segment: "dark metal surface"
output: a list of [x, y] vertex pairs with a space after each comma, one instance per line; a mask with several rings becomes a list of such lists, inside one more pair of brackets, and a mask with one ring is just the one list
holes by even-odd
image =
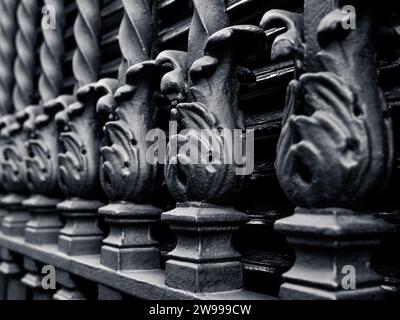
[[[372, 1], [306, 0], [74, 0], [0, 0], [0, 294], [0, 299], [54, 299], [59, 300], [153, 298], [210, 299], [272, 299], [377, 299], [398, 297], [400, 267], [393, 242], [398, 240], [398, 184], [400, 180], [397, 147], [399, 115], [400, 7], [395, 4], [378, 9]], [[211, 148], [198, 129], [210, 129], [217, 144], [224, 144], [223, 129], [236, 130], [254, 129], [254, 172], [244, 177], [236, 174], [236, 164], [187, 164], [187, 153], [173, 150], [188, 141]], [[168, 134], [169, 121], [175, 121], [185, 133], [169, 136], [165, 164], [150, 164], [145, 154], [152, 145], [145, 137], [152, 128]], [[57, 290], [44, 293], [39, 282], [42, 265], [53, 264], [58, 271]], [[56, 8], [56, 29], [46, 29], [40, 22], [44, 4]], [[344, 4], [356, 7], [357, 28], [342, 28]], [[344, 290], [342, 268], [350, 266], [356, 268], [356, 290]]]

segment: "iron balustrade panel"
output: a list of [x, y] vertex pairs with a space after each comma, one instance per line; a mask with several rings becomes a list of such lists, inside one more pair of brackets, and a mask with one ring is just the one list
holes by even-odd
[[[0, 298], [36, 299], [45, 298], [37, 283], [42, 265], [53, 264], [61, 276], [49, 299], [97, 299], [168, 298], [201, 299], [209, 297], [198, 293], [220, 292], [214, 297], [226, 299], [315, 298], [354, 298], [358, 296], [398, 298], [400, 271], [395, 252], [398, 232], [383, 236], [398, 225], [399, 156], [394, 141], [398, 140], [400, 89], [397, 75], [400, 67], [400, 7], [396, 3], [372, 11], [367, 5], [355, 4], [362, 30], [350, 31], [345, 40], [325, 30], [324, 26], [337, 21], [341, 7], [339, 1], [305, 0], [212, 0], [143, 0], [139, 1], [101, 0], [96, 10], [92, 0], [65, 1], [56, 36], [41, 29], [40, 10], [48, 1], [20, 1], [37, 8], [36, 12], [24, 11], [19, 18], [14, 7], [16, 26], [1, 26], [1, 39], [18, 38], [18, 32], [30, 32], [13, 47], [2, 46], [0, 52], [1, 69], [11, 77], [0, 77], [0, 89], [9, 94], [16, 90], [15, 97], [2, 95], [0, 124], [2, 185], [0, 219], [3, 231], [0, 235]], [[376, 165], [378, 157], [384, 164], [368, 167], [346, 184], [337, 183], [337, 194], [327, 199], [330, 190], [309, 192], [303, 185], [291, 186], [296, 173], [327, 184], [326, 166], [314, 175], [318, 162], [309, 170], [290, 167], [296, 160], [284, 158], [296, 141], [291, 144], [279, 143], [287, 137], [284, 117], [289, 113], [292, 83], [322, 71], [331, 73], [354, 91], [361, 105], [375, 105], [366, 111], [368, 119], [384, 119], [378, 124], [365, 121], [375, 142], [371, 144], [372, 155], [360, 153], [357, 165], [370, 158]], [[167, 162], [166, 168], [135, 164], [134, 155], [141, 157], [144, 150], [143, 131], [158, 128], [168, 131], [168, 121], [181, 112], [185, 116], [185, 109], [204, 119], [217, 119], [219, 127], [253, 129], [255, 134], [255, 169], [243, 182], [229, 177], [230, 168], [207, 179], [199, 168], [185, 176]], [[335, 279], [337, 286], [331, 287], [323, 272], [329, 270], [326, 263], [332, 256], [357, 266], [368, 260], [368, 252], [355, 247], [360, 234], [380, 249], [371, 257], [374, 270], [361, 268], [364, 291], [348, 296], [339, 290], [340, 273]], [[329, 46], [339, 43], [353, 57], [359, 57], [354, 39], [358, 35], [364, 42], [368, 59], [355, 63], [361, 74], [347, 74], [341, 56]], [[344, 252], [327, 249], [332, 238], [342, 240], [339, 234], [325, 235], [324, 223], [342, 230], [351, 241], [345, 243], [360, 259], [353, 262]], [[305, 44], [308, 50], [303, 59], [282, 55], [277, 60], [274, 53], [283, 51], [275, 41], [289, 30], [288, 39], [300, 47]], [[365, 208], [358, 207], [361, 191], [371, 185], [371, 199], [384, 186], [384, 193]], [[331, 55], [336, 64], [326, 70], [318, 65], [317, 53]], [[252, 73], [252, 82], [239, 85], [234, 76], [244, 67]], [[296, 271], [300, 268], [321, 270], [318, 283]], [[306, 240], [312, 246], [326, 249], [326, 256], [316, 256], [303, 244]], [[159, 86], [172, 67], [175, 87]], [[211, 181], [222, 184], [217, 193], [210, 192], [205, 186]], [[304, 103], [294, 115], [312, 117], [313, 112], [302, 112], [310, 106]], [[349, 154], [368, 142], [359, 137], [355, 143]], [[218, 91], [218, 83], [226, 83], [230, 97]], [[11, 67], [10, 59], [28, 61], [17, 68]], [[205, 99], [195, 93], [207, 91], [204, 81], [212, 86]], [[183, 95], [177, 100], [170, 98], [168, 89]], [[331, 95], [345, 95], [330, 83]], [[197, 66], [212, 67], [216, 74], [203, 72]], [[215, 103], [216, 96], [227, 105], [227, 110]], [[365, 181], [357, 188], [345, 189], [358, 181]], [[346, 121], [346, 128], [357, 129], [351, 121]], [[368, 85], [369, 97], [359, 88]], [[1, 6], [12, 4], [12, 0], [1, 0]], [[326, 79], [318, 78], [315, 91]], [[363, 224], [371, 225], [370, 231], [362, 229]], [[373, 79], [372, 84], [363, 82], [363, 78]], [[214, 7], [212, 11], [204, 5], [205, 1]], [[184, 81], [174, 78], [179, 71]], [[303, 191], [308, 200], [298, 198]], [[183, 178], [186, 188], [177, 184]], [[324, 131], [317, 126], [315, 135]], [[26, 107], [39, 104], [38, 109]], [[384, 99], [379, 98], [381, 88]]]

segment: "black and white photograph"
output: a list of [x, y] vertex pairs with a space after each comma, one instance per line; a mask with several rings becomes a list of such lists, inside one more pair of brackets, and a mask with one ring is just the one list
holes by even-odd
[[46, 300], [42, 307], [62, 301], [96, 301], [121, 301], [134, 308], [132, 319], [213, 319], [219, 316], [255, 320], [255, 313], [266, 314], [270, 304], [285, 310], [284, 301], [400, 301], [400, 1], [370, 0], [0, 0], [0, 297], [1, 303]]

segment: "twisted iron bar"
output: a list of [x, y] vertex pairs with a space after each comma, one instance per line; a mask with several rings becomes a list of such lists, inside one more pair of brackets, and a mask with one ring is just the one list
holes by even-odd
[[100, 65], [101, 61], [100, 56], [100, 44], [99, 39], [101, 28], [101, 17], [100, 10], [101, 0], [77, 0], [76, 2], [78, 7], [79, 13], [74, 26], [74, 31], [77, 47], [73, 59], [73, 73], [78, 82], [78, 88], [90, 83], [97, 81], [100, 69]]
[[73, 58], [73, 70], [74, 76], [77, 81], [75, 88], [75, 102], [56, 115], [56, 122], [63, 127], [60, 138], [64, 150], [58, 154], [59, 164], [59, 179], [61, 188], [65, 195], [84, 197], [93, 192], [98, 184], [99, 145], [101, 130], [101, 125], [96, 118], [96, 108], [97, 100], [104, 94], [102, 85], [96, 82], [99, 76], [101, 58], [100, 60], [101, 0], [77, 0], [78, 12], [74, 26], [74, 34], [77, 46]]
[[35, 92], [35, 72], [36, 68], [35, 59], [36, 54], [35, 49], [37, 39], [36, 32], [36, 26], [39, 12], [37, 0], [21, 0], [17, 10], [17, 19], [18, 29], [15, 46], [17, 51], [17, 56], [14, 67], [15, 83], [13, 90], [13, 99], [14, 107], [17, 111], [32, 103]]
[[64, 2], [63, 0], [44, 0], [45, 5], [55, 9], [55, 29], [49, 28], [42, 22], [42, 32], [44, 40], [40, 50], [40, 60], [42, 69], [42, 73], [39, 80], [39, 91], [43, 102], [45, 102], [56, 98], [61, 93], [63, 85], [63, 71], [64, 47], [64, 33], [65, 25]]
[[18, 5], [18, 0], [4, 0], [0, 2], [0, 40], [1, 44], [0, 49], [0, 114], [3, 114], [12, 112], [12, 90], [15, 79], [13, 69], [16, 53], [14, 42], [17, 30], [17, 26], [15, 23], [16, 10]]
[[208, 38], [217, 31], [229, 26], [229, 20], [226, 8], [226, 0], [214, 0], [210, 1], [200, 0], [193, 0], [194, 11], [193, 14], [192, 21], [189, 33], [188, 48], [188, 67], [190, 67], [196, 60], [204, 55], [204, 51]]
[[134, 64], [148, 60], [151, 55], [151, 51], [154, 38], [154, 29], [152, 12], [153, 2], [155, 0], [122, 0], [124, 8], [124, 13], [119, 32], [119, 42], [123, 58], [119, 72], [119, 76], [120, 80], [124, 77], [128, 68]]

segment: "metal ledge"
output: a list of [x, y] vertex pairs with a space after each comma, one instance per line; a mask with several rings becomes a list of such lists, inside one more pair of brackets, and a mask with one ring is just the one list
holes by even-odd
[[0, 233], [0, 246], [7, 248], [11, 251], [22, 255], [43, 263], [52, 265], [57, 268], [66, 271], [93, 282], [101, 284], [129, 295], [143, 299], [152, 300], [276, 300], [277, 298], [245, 290], [210, 294], [196, 294], [170, 288], [165, 285], [165, 275], [163, 270], [139, 271], [115, 271], [105, 267], [100, 264], [100, 255], [71, 257], [59, 252], [56, 245], [47, 245], [39, 246], [26, 243], [22, 237], [7, 237]]

